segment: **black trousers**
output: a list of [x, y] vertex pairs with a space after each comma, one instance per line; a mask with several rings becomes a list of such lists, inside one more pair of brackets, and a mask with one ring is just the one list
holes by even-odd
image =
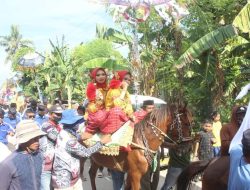
[[[151, 168], [149, 168], [147, 172], [142, 176], [141, 181], [141, 190], [157, 190], [158, 182], [159, 182], [160, 172], [160, 155], [158, 151], [157, 158], [157, 164], [156, 171], [154, 172], [151, 171]], [[152, 182], [151, 180], [152, 178]]]

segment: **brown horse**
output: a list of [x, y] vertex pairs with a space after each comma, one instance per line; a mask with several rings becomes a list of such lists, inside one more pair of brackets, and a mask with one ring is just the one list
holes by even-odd
[[[140, 182], [141, 178], [147, 171], [152, 162], [154, 156], [157, 152], [160, 146], [163, 142], [164, 138], [169, 140], [174, 144], [182, 144], [183, 140], [185, 143], [188, 138], [190, 139], [190, 132], [185, 131], [190, 131], [190, 127], [192, 118], [190, 111], [184, 106], [178, 106], [172, 105], [170, 106], [164, 106], [160, 108], [156, 109], [149, 114], [139, 123], [135, 125], [135, 129], [133, 137], [133, 142], [132, 151], [128, 152], [122, 152], [117, 156], [108, 156], [97, 153], [92, 155], [91, 158], [92, 164], [89, 172], [90, 176], [92, 189], [96, 190], [95, 179], [97, 171], [99, 166], [103, 166], [112, 169], [120, 171], [127, 172], [127, 176], [126, 185], [125, 189], [140, 190]], [[173, 135], [170, 137], [167, 134], [168, 131]], [[171, 137], [176, 136], [175, 138]]]
[[200, 173], [203, 173], [202, 182], [202, 190], [227, 190], [227, 185], [229, 173], [230, 164], [230, 160], [229, 156], [221, 156], [223, 157], [218, 157], [213, 159], [209, 161], [199, 161], [191, 163], [180, 175], [177, 182], [177, 190], [184, 190], [189, 189], [191, 183], [190, 183], [195, 176]]

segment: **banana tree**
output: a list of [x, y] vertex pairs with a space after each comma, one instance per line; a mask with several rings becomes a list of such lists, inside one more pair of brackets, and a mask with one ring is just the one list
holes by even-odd
[[191, 47], [183, 54], [182, 54], [178, 60], [178, 65], [176, 65], [177, 68], [181, 68], [186, 65], [190, 63], [200, 56], [203, 52], [210, 49], [235, 36], [244, 33], [249, 33], [250, 29], [250, 3], [247, 3], [245, 6], [235, 18], [232, 24], [226, 25], [228, 26], [223, 26], [215, 30], [210, 32], [201, 38], [191, 45]]
[[[230, 24], [223, 26], [211, 31], [192, 44], [179, 58], [177, 64], [175, 64], [175, 68], [182, 69], [185, 65], [186, 73], [186, 90], [189, 95], [189, 100], [194, 99], [193, 105], [202, 110], [203, 118], [214, 109], [222, 106], [231, 107], [233, 103], [233, 98], [237, 92], [246, 80], [245, 76], [241, 72], [244, 67], [249, 67], [249, 63], [247, 54], [248, 50], [249, 37], [245, 34], [249, 32], [249, 24], [250, 20], [248, 15], [250, 14], [249, 8], [250, 6], [248, 2]], [[199, 104], [197, 96], [204, 102], [208, 104]], [[199, 86], [195, 85], [192, 81], [201, 81]], [[204, 106], [211, 111], [204, 110]], [[203, 97], [202, 94], [203, 92], [206, 92]], [[212, 102], [212, 106], [208, 102]], [[227, 101], [222, 100], [227, 98]], [[187, 76], [188, 71], [190, 75]], [[194, 92], [194, 85], [196, 89]]]
[[[72, 96], [72, 91], [74, 87], [74, 85], [72, 82], [72, 78], [76, 72], [76, 68], [71, 64], [71, 60], [69, 50], [69, 49], [66, 44], [65, 46], [64, 36], [60, 45], [58, 41], [57, 42], [56, 46], [50, 39], [50, 43], [52, 47], [52, 50], [50, 54], [46, 57], [46, 61], [43, 70], [42, 68], [42, 73], [44, 73], [48, 85], [45, 89], [47, 93], [51, 95], [52, 92], [59, 92], [59, 94], [60, 98], [64, 98], [64, 94], [67, 94], [68, 104], [69, 108], [71, 108]], [[66, 93], [65, 91], [66, 88]]]

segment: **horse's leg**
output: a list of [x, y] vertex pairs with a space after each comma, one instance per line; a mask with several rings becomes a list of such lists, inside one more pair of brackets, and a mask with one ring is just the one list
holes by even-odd
[[125, 190], [140, 190], [141, 188], [140, 182], [141, 180], [142, 175], [139, 170], [135, 171], [134, 169], [131, 175], [131, 172], [128, 172], [126, 184]]
[[91, 183], [92, 190], [96, 190], [96, 185], [95, 180], [98, 169], [100, 166], [91, 159], [90, 158], [91, 162], [91, 166], [89, 172], [90, 179]]
[[127, 177], [126, 190], [132, 189], [133, 190], [140, 190], [141, 186], [140, 182], [143, 174], [144, 175], [147, 172], [148, 168], [147, 160], [146, 159], [143, 154], [142, 155], [140, 151], [135, 151], [135, 150], [129, 154], [127, 158], [129, 167], [129, 169], [127, 173], [128, 174]]

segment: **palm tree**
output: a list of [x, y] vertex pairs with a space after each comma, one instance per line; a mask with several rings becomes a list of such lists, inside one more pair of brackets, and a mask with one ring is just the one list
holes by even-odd
[[32, 42], [29, 40], [27, 40], [23, 39], [18, 28], [19, 27], [15, 25], [11, 25], [11, 30], [10, 35], [4, 36], [0, 36], [0, 46], [4, 47], [7, 54], [7, 56], [4, 62], [11, 61], [17, 50], [22, 47], [28, 47], [32, 45]]

